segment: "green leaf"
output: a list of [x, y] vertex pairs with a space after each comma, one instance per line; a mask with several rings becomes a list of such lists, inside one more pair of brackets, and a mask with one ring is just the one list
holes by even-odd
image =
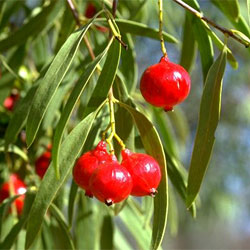
[[[133, 34], [139, 36], [148, 37], [154, 39], [159, 40], [159, 33], [158, 29], [151, 28], [144, 24], [133, 21], [122, 19], [115, 19], [115, 21], [117, 24], [119, 28], [122, 33], [128, 33]], [[178, 43], [178, 40], [171, 35], [165, 32], [163, 32], [163, 36], [165, 41], [167, 42], [174, 43]]]
[[132, 37], [128, 34], [123, 34], [122, 37], [123, 41], [128, 45], [128, 49], [126, 50], [122, 50], [120, 68], [120, 70], [125, 78], [126, 84], [128, 91], [128, 93], [132, 92], [135, 90], [138, 79], [138, 68], [137, 64], [136, 59], [135, 49]]
[[[95, 71], [98, 65], [108, 51], [113, 41], [113, 38], [109, 43], [105, 50], [99, 55], [95, 58], [95, 60], [91, 62], [78, 81], [72, 91], [65, 106], [57, 126], [56, 129], [53, 142], [52, 155], [53, 163], [57, 177], [59, 178], [59, 170], [58, 166], [59, 156], [60, 146], [62, 139], [67, 123], [68, 122], [77, 103], [79, 99], [91, 77]], [[118, 62], [117, 61], [116, 67], [118, 66]], [[119, 54], [118, 52], [118, 56], [119, 58]], [[104, 73], [107, 74], [107, 72]], [[110, 60], [109, 63], [110, 65]]]
[[43, 9], [40, 13], [33, 17], [19, 29], [16, 31], [12, 33], [6, 38], [0, 41], [0, 52], [6, 51], [7, 50], [14, 46], [16, 46], [22, 44], [26, 42], [28, 38], [33, 37], [33, 38], [38, 36], [43, 31], [49, 28], [57, 17], [60, 12], [61, 9], [64, 4], [63, 1], [58, 0], [56, 1], [52, 1], [51, 4], [43, 8]]
[[25, 197], [25, 201], [23, 210], [22, 215], [18, 222], [13, 226], [11, 230], [0, 245], [0, 249], [10, 249], [14, 243], [17, 238], [17, 237], [27, 220], [28, 216], [29, 213], [35, 197], [36, 189], [37, 188], [31, 188], [26, 192]]
[[131, 246], [130, 246], [128, 241], [125, 236], [122, 232], [117, 226], [115, 229], [114, 237], [115, 245], [115, 249], [120, 250], [131, 250]]
[[150, 230], [148, 227], [144, 227], [144, 220], [143, 215], [139, 213], [132, 203], [129, 198], [126, 205], [123, 209], [119, 214], [119, 216], [130, 232], [135, 239], [139, 246], [139, 249], [149, 249], [150, 243]]
[[223, 75], [225, 70], [226, 62], [226, 47], [211, 67], [208, 74], [203, 92], [201, 101], [199, 119], [197, 131], [189, 170], [186, 203], [187, 207], [190, 207], [196, 197], [198, 193], [207, 168], [212, 151], [215, 139], [215, 133], [220, 117], [221, 101], [222, 83]]
[[61, 178], [57, 179], [54, 173], [54, 170], [51, 163], [41, 183], [36, 197], [33, 205], [28, 219], [26, 241], [26, 248], [30, 248], [34, 241], [40, 229], [44, 216], [46, 212], [59, 190], [66, 180], [70, 173], [76, 158], [80, 152], [84, 144], [89, 133], [95, 118], [102, 106], [102, 104], [96, 111], [90, 114], [74, 128], [71, 132], [65, 139], [62, 145], [60, 152], [60, 161], [59, 163]]
[[9, 123], [5, 134], [5, 146], [7, 147], [10, 143], [14, 143], [16, 140], [17, 136], [21, 130], [24, 126], [29, 112], [31, 103], [33, 99], [33, 97], [37, 89], [37, 85], [34, 85], [28, 92], [24, 98], [20, 100], [14, 111], [12, 118]]
[[179, 221], [178, 214], [178, 209], [177, 202], [175, 198], [175, 194], [172, 189], [173, 188], [169, 188], [169, 210], [168, 219], [169, 223], [170, 231], [171, 236], [176, 236], [178, 232], [178, 219]]
[[236, 21], [238, 20], [240, 13], [240, 7], [238, 1], [239, 0], [226, 0], [222, 1], [218, 0], [212, 0], [212, 3], [216, 5], [225, 15], [226, 16], [235, 20]]
[[114, 231], [112, 217], [109, 215], [107, 215], [103, 217], [103, 221], [101, 229], [100, 245], [100, 249], [113, 249], [113, 239]]
[[85, 34], [91, 25], [93, 20], [81, 29], [73, 33], [67, 40], [57, 54], [54, 59], [41, 82], [40, 83], [33, 100], [28, 117], [26, 133], [27, 133], [27, 143], [28, 147], [32, 144], [38, 131], [38, 130], [48, 106], [55, 94], [60, 84], [68, 70], [74, 58], [82, 40]]
[[72, 179], [72, 182], [69, 195], [68, 208], [68, 221], [70, 228], [72, 225], [73, 217], [75, 201], [77, 194], [78, 186]]
[[184, 29], [183, 33], [182, 44], [181, 56], [180, 63], [188, 72], [190, 72], [192, 64], [193, 64], [196, 54], [197, 46], [194, 36], [194, 34], [192, 30], [192, 26], [189, 18], [188, 17], [187, 12], [186, 14], [185, 21], [183, 29]]
[[196, 41], [197, 41], [199, 53], [200, 53], [202, 68], [204, 83], [206, 78], [209, 69], [213, 63], [214, 52], [213, 51], [213, 45], [211, 39], [208, 34], [201, 20], [194, 16], [189, 13], [187, 13], [189, 18], [194, 35]]
[[70, 249], [74, 250], [75, 249], [72, 237], [70, 233], [69, 228], [65, 220], [64, 216], [61, 211], [60, 211], [56, 205], [52, 204], [51, 203], [50, 210], [51, 212], [54, 217], [55, 217], [59, 224], [61, 228], [63, 233], [64, 233], [64, 238], [67, 244], [66, 246], [65, 244], [66, 249]]
[[93, 93], [90, 100], [89, 101], [84, 115], [88, 114], [94, 110], [106, 99], [110, 88], [112, 85], [115, 78], [119, 63], [120, 60], [121, 46], [118, 42], [114, 42], [111, 47], [104, 65], [100, 76], [99, 77]]
[[119, 105], [123, 107], [129, 111], [133, 117], [138, 129], [145, 149], [147, 153], [155, 158], [159, 164], [161, 168], [162, 179], [158, 188], [158, 193], [154, 200], [154, 213], [153, 228], [151, 244], [151, 249], [156, 249], [160, 246], [165, 232], [167, 219], [168, 203], [168, 194], [167, 173], [165, 157], [162, 145], [158, 134], [156, 130], [150, 121], [143, 114], [131, 107], [123, 103], [119, 102]]

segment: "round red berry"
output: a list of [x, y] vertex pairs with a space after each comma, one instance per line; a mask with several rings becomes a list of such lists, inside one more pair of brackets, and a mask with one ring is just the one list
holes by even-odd
[[107, 162], [100, 165], [94, 172], [90, 180], [90, 188], [94, 196], [99, 200], [109, 206], [115, 203], [117, 203], [127, 198], [131, 192], [132, 186], [132, 179], [130, 173], [122, 166], [117, 162]]
[[156, 194], [158, 185], [159, 185], [161, 178], [161, 172], [160, 167], [156, 160], [152, 157], [146, 154], [138, 153], [132, 153], [130, 150], [126, 149], [122, 151], [122, 155], [123, 159], [121, 165], [127, 169], [131, 175], [133, 182], [133, 187], [130, 195], [138, 196], [142, 196], [149, 195], [153, 196]]
[[172, 110], [174, 106], [182, 102], [188, 95], [190, 91], [191, 81], [188, 72], [181, 66], [177, 64], [170, 62], [167, 57], [162, 57], [160, 62], [147, 68], [144, 72], [141, 79], [140, 84], [140, 89], [142, 94], [146, 101], [153, 105], [157, 107], [161, 107], [168, 111]]
[[10, 182], [6, 182], [4, 183], [3, 184], [0, 190], [0, 202], [3, 202], [6, 198], [10, 197], [10, 183], [11, 182], [13, 186], [13, 195], [21, 195], [15, 200], [15, 204], [17, 211], [18, 215], [20, 215], [22, 213], [24, 202], [26, 190], [26, 186], [24, 182], [15, 174], [11, 174], [10, 176]]
[[50, 164], [51, 160], [51, 152], [49, 151], [44, 152], [36, 161], [35, 164], [35, 169], [38, 176], [42, 179], [46, 172]]
[[85, 11], [85, 17], [90, 18], [92, 18], [97, 12], [95, 5], [92, 3], [88, 3]]
[[93, 197], [92, 193], [89, 186], [89, 181], [95, 169], [101, 164], [105, 162], [108, 162], [117, 161], [115, 156], [111, 155], [107, 152], [107, 148], [106, 142], [102, 141], [100, 142], [99, 142], [95, 149], [88, 152], [82, 155], [78, 160], [73, 170], [73, 177], [75, 182], [82, 188], [86, 191], [86, 195], [90, 197]]
[[17, 93], [13, 93], [5, 99], [3, 104], [4, 108], [10, 111], [12, 111], [13, 110], [15, 105], [19, 98], [19, 94]]

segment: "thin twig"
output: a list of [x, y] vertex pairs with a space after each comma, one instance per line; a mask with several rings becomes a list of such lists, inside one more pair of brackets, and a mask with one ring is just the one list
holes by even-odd
[[203, 15], [202, 13], [196, 10], [181, 0], [172, 0], [193, 14], [204, 21], [220, 31], [225, 35], [231, 37], [242, 44], [247, 47], [249, 47], [249, 43], [245, 41], [244, 41], [235, 35], [232, 31], [220, 26], [208, 18], [204, 16]]
[[159, 12], [159, 33], [161, 46], [162, 52], [165, 58], [166, 56], [167, 58], [167, 53], [166, 48], [164, 43], [163, 32], [162, 33], [163, 27], [163, 5], [162, 0], [158, 0]]
[[[73, 3], [72, 0], [67, 0], [68, 6], [69, 6], [74, 18], [77, 25], [79, 28], [81, 25], [81, 23], [78, 12]], [[93, 60], [95, 59], [95, 55], [91, 46], [87, 37], [85, 35], [84, 37], [84, 41], [87, 48], [92, 59]]]

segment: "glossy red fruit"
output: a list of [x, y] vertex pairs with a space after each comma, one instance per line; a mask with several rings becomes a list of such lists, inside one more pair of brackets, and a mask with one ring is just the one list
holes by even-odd
[[13, 93], [5, 99], [3, 105], [5, 108], [6, 109], [10, 111], [12, 111], [13, 110], [15, 105], [19, 98], [19, 94], [17, 93]]
[[91, 177], [90, 182], [90, 188], [94, 196], [99, 200], [109, 206], [115, 203], [117, 203], [127, 198], [131, 192], [132, 186], [132, 179], [130, 173], [122, 166], [117, 162], [107, 162], [102, 164], [96, 169]]
[[35, 169], [38, 176], [42, 179], [44, 176], [50, 164], [51, 160], [51, 151], [48, 150], [46, 151], [36, 160], [35, 165]]
[[161, 171], [159, 165], [156, 160], [152, 157], [146, 154], [138, 153], [132, 153], [130, 150], [126, 149], [122, 151], [122, 155], [123, 159], [121, 165], [127, 169], [131, 175], [133, 182], [133, 187], [130, 195], [139, 196], [143, 196], [148, 195], [155, 196], [159, 184], [161, 179]]
[[171, 111], [174, 106], [182, 102], [189, 94], [191, 85], [191, 81], [188, 72], [181, 66], [177, 64], [170, 62], [167, 57], [162, 57], [160, 62], [147, 68], [144, 72], [141, 79], [140, 84], [140, 89], [143, 96], [145, 100], [154, 106], [163, 108], [167, 111]]
[[[17, 211], [18, 215], [20, 215], [22, 213], [24, 202], [26, 190], [26, 186], [22, 180], [15, 174], [11, 174], [10, 176], [10, 180], [13, 185], [13, 194], [16, 195], [22, 195], [15, 200], [15, 204]], [[0, 203], [7, 198], [10, 197], [10, 186], [9, 182], [4, 182], [0, 190]]]
[[95, 169], [101, 164], [107, 162], [117, 161], [116, 157], [114, 155], [110, 155], [107, 151], [107, 147], [106, 142], [102, 141], [100, 142], [99, 142], [95, 149], [88, 152], [82, 155], [78, 160], [73, 170], [73, 177], [75, 182], [82, 188], [86, 191], [86, 196], [93, 197], [92, 193], [90, 189], [90, 178], [92, 175]]
[[92, 18], [97, 12], [95, 5], [92, 3], [88, 3], [85, 11], [85, 17], [90, 18]]

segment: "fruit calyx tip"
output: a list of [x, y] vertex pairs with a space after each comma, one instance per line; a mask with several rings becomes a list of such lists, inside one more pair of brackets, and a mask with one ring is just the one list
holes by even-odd
[[113, 203], [114, 203], [112, 199], [106, 199], [105, 202], [106, 205], [109, 206], [113, 205]]
[[155, 196], [158, 192], [155, 188], [151, 188], [150, 191], [150, 196], [154, 198]]

